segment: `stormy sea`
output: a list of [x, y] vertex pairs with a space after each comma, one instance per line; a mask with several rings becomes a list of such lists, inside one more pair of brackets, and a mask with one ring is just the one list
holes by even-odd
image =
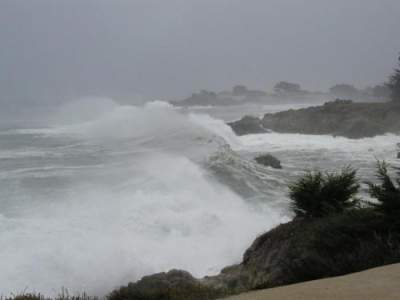
[[[361, 180], [373, 180], [377, 159], [396, 165], [396, 145], [400, 139], [395, 134], [357, 140], [328, 136], [270, 133], [237, 137], [226, 123], [248, 114], [257, 115], [289, 109], [291, 105], [245, 105], [233, 107], [198, 107], [187, 109], [177, 108], [163, 101], [155, 101], [136, 106], [118, 104], [110, 99], [81, 99], [62, 106], [28, 126], [26, 122], [2, 122], [0, 129], [0, 187], [2, 199], [0, 203], [0, 295], [25, 292], [38, 292], [55, 296], [63, 287], [72, 294], [85, 293], [102, 296], [116, 287], [138, 279], [145, 275], [176, 268], [187, 270], [196, 276], [217, 274], [223, 267], [240, 262], [243, 252], [258, 235], [293, 217], [289, 209], [287, 184], [308, 169], [334, 170], [349, 165], [357, 169]], [[253, 157], [269, 152], [281, 161], [283, 168], [278, 170], [257, 164]]]

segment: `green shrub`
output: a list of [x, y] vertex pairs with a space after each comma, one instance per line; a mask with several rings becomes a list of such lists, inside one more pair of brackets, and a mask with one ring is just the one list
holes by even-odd
[[378, 199], [378, 204], [372, 204], [377, 210], [381, 212], [387, 217], [391, 217], [396, 218], [400, 217], [400, 175], [396, 180], [392, 180], [388, 173], [388, 166], [386, 162], [378, 162], [377, 171], [376, 176], [380, 184], [376, 184], [369, 182], [366, 183], [369, 185], [369, 192], [372, 198]]
[[315, 218], [323, 217], [331, 214], [344, 212], [347, 209], [355, 207], [359, 200], [355, 197], [359, 190], [360, 186], [354, 169], [348, 167], [343, 169], [340, 173], [323, 173], [319, 171], [312, 172], [308, 172], [303, 176], [289, 186], [290, 191], [289, 196], [292, 201], [292, 208], [298, 217]]

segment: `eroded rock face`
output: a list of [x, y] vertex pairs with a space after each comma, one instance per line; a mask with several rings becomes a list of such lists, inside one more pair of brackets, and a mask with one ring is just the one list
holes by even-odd
[[270, 154], [264, 154], [266, 155], [261, 155], [256, 157], [255, 160], [258, 163], [265, 166], [271, 167], [277, 169], [282, 169], [281, 162], [275, 157]]
[[348, 100], [336, 100], [336, 101], [325, 103], [324, 105], [295, 110], [291, 110], [270, 114], [265, 114], [262, 119], [246, 117], [239, 121], [229, 124], [237, 135], [265, 132], [269, 130], [284, 133], [321, 134], [326, 134], [336, 136], [342, 136], [350, 138], [358, 138], [371, 137], [387, 133], [396, 133], [400, 132], [400, 110], [399, 106], [391, 103], [354, 103]]
[[252, 289], [272, 287], [317, 279], [343, 275], [375, 267], [400, 261], [400, 238], [396, 230], [386, 229], [381, 217], [365, 212], [356, 212], [337, 217], [334, 216], [325, 220], [317, 220], [309, 222], [300, 220], [296, 220], [278, 227], [270, 232], [259, 237], [245, 253], [243, 263], [243, 270], [251, 274], [249, 287]]

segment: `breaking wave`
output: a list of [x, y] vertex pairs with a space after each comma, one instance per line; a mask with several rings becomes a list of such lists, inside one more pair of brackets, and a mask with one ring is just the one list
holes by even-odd
[[197, 276], [217, 273], [222, 267], [240, 261], [243, 251], [257, 235], [285, 219], [284, 215], [266, 202], [255, 204], [236, 192], [214, 172], [216, 154], [231, 151], [228, 143], [233, 145], [240, 142], [224, 123], [204, 115], [181, 114], [164, 102], [153, 102], [141, 107], [119, 105], [108, 99], [85, 99], [65, 106], [50, 119], [46, 128], [18, 130], [3, 132], [2, 140], [10, 149], [0, 154], [0, 186], [3, 192], [0, 208], [0, 294], [6, 295], [23, 291], [35, 291], [54, 296], [63, 286], [71, 293], [85, 292], [96, 295], [103, 295], [114, 288], [147, 274], [177, 268], [188, 270]]

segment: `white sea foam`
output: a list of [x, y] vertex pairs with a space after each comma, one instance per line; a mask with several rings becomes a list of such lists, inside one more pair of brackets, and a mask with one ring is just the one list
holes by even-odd
[[58, 196], [63, 200], [52, 205], [21, 208], [18, 216], [1, 218], [0, 252], [1, 260], [0, 282], [2, 294], [19, 291], [23, 288], [52, 294], [64, 285], [72, 292], [87, 292], [100, 295], [121, 284], [137, 279], [144, 274], [176, 268], [186, 269], [198, 276], [215, 273], [224, 266], [239, 261], [245, 248], [257, 234], [282, 220], [272, 210], [266, 215], [255, 211], [240, 198], [228, 189], [207, 179], [203, 170], [187, 159], [161, 155], [149, 157], [139, 165], [132, 165], [133, 172], [125, 170], [126, 175], [141, 173], [140, 177], [128, 178], [119, 185], [103, 185], [77, 183], [68, 194]]
[[352, 158], [356, 159], [367, 160], [385, 159], [396, 164], [395, 158], [397, 149], [396, 145], [400, 140], [398, 135], [389, 134], [370, 138], [356, 139], [350, 139], [343, 137], [336, 137], [325, 135], [284, 134], [276, 133], [269, 133], [267, 134], [256, 134], [239, 137], [240, 145], [236, 150], [245, 150], [251, 152], [261, 152], [267, 149], [269, 152], [282, 151], [288, 151], [300, 153], [305, 152], [311, 152], [316, 151], [328, 153], [338, 153], [346, 156], [350, 159]]
[[162, 102], [153, 102], [142, 107], [124, 106], [102, 99], [92, 114], [93, 99], [64, 107], [55, 120], [49, 123], [49, 128], [24, 131], [23, 134], [34, 135], [38, 153], [58, 153], [49, 160], [42, 156], [21, 162], [15, 156], [15, 169], [0, 178], [6, 200], [0, 203], [0, 294], [36, 291], [50, 295], [57, 294], [63, 286], [73, 293], [85, 292], [95, 295], [103, 295], [114, 288], [147, 274], [177, 268], [185, 269], [197, 276], [217, 273], [222, 267], [240, 261], [243, 252], [257, 235], [285, 219], [266, 204], [257, 209], [226, 186], [216, 181], [212, 174], [198, 164], [221, 145], [223, 137], [235, 143], [236, 138], [224, 123], [204, 116], [184, 115]]

